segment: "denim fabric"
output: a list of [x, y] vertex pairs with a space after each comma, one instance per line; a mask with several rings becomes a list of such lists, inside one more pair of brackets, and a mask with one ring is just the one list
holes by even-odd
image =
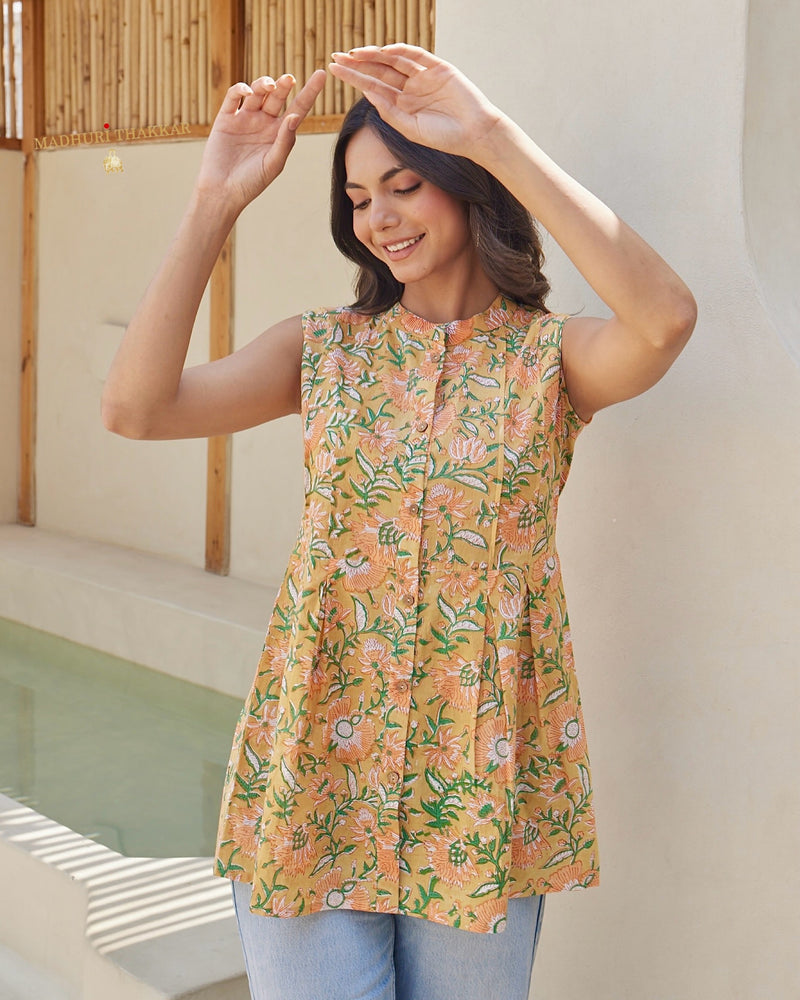
[[409, 916], [355, 911], [325, 911], [305, 916], [282, 918], [252, 914], [249, 909], [252, 885], [233, 882], [233, 892], [252, 1000], [527, 1000], [544, 907], [544, 895], [510, 900], [505, 931], [496, 935], [469, 932]]

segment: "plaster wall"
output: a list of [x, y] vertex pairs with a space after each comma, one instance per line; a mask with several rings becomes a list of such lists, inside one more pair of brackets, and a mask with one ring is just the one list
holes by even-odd
[[22, 195], [23, 157], [19, 151], [0, 149], [0, 309], [2, 313], [0, 328], [0, 524], [16, 520], [18, 468], [20, 331], [21, 315]]
[[[798, 241], [789, 241], [792, 203], [769, 186], [787, 181], [797, 157], [780, 167], [776, 153], [797, 146], [798, 123], [791, 73], [764, 73], [789, 15], [767, 22], [782, 4], [753, 3], [748, 61], [748, 7], [743, 1], [548, 4], [538, 0], [491, 4], [470, 1], [437, 5], [437, 52], [461, 66], [562, 165], [642, 233], [686, 279], [699, 302], [700, 319], [692, 341], [669, 375], [649, 394], [600, 413], [578, 443], [575, 466], [561, 506], [560, 541], [595, 774], [602, 887], [549, 899], [536, 972], [536, 999], [750, 1000], [756, 996], [794, 997], [800, 992], [796, 949], [800, 920], [795, 834], [800, 820], [796, 766], [800, 745], [798, 721], [797, 621], [800, 376], [758, 288], [775, 288], [774, 302], [786, 302], [787, 274], [798, 275]], [[790, 216], [771, 232], [776, 243], [756, 274], [748, 249], [741, 174], [743, 134], [771, 133], [777, 109], [789, 104], [777, 147], [761, 149], [760, 164], [774, 164], [754, 182], [770, 220]], [[548, 246], [553, 309], [608, 314], [553, 244]], [[743, 120], [748, 72], [760, 73], [747, 107], [773, 109], [769, 124]], [[770, 268], [783, 255], [780, 273]]]
[[[124, 172], [106, 175], [102, 164], [109, 147], [86, 147], [40, 154], [39, 387], [37, 437], [37, 523], [42, 528], [133, 547], [202, 565], [204, 541], [205, 441], [137, 443], [107, 433], [99, 416], [103, 381], [124, 329], [171, 239], [182, 214], [202, 150], [198, 142], [172, 142], [118, 147]], [[208, 310], [204, 298], [189, 355], [189, 364], [208, 360]]]

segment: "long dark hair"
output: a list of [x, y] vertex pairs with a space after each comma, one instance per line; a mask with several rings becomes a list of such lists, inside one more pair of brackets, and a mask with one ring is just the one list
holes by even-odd
[[403, 165], [467, 205], [469, 226], [482, 267], [502, 293], [525, 305], [544, 311], [549, 285], [541, 270], [544, 259], [538, 232], [529, 212], [494, 176], [471, 160], [414, 143], [386, 123], [366, 98], [360, 98], [347, 113], [334, 149], [331, 198], [331, 228], [334, 241], [339, 250], [359, 267], [355, 284], [357, 299], [351, 307], [354, 311], [371, 314], [389, 309], [401, 299], [404, 286], [394, 278], [388, 266], [376, 257], [355, 237], [353, 229], [353, 203], [346, 193], [345, 153], [351, 137], [364, 127], [371, 128]]

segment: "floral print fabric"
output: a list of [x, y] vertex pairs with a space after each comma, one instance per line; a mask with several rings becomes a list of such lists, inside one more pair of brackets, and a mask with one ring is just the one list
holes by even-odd
[[305, 447], [305, 507], [295, 547], [274, 608], [259, 668], [238, 725], [226, 781], [216, 864], [217, 875], [253, 883], [252, 910], [283, 917], [341, 907], [412, 915], [479, 932], [502, 930], [508, 897], [593, 885], [598, 878], [589, 764], [555, 537], [557, 507], [582, 422], [569, 404], [559, 358], [563, 316], [540, 314], [499, 296], [488, 310], [469, 320], [435, 326], [398, 306], [374, 317], [341, 310], [303, 315], [302, 415]]

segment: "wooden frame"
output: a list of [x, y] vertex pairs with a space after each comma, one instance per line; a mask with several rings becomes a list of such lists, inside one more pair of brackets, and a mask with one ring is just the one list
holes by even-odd
[[38, 185], [37, 162], [32, 139], [43, 130], [43, 0], [26, 0], [22, 7], [23, 73], [23, 132], [21, 148], [24, 155], [23, 178], [23, 218], [21, 308], [20, 391], [20, 446], [17, 514], [19, 524], [35, 525], [36, 511], [35, 480], [36, 424], [37, 327], [38, 272], [37, 267], [38, 247], [37, 217]]
[[[205, 567], [207, 571], [227, 576], [230, 563], [230, 522], [231, 436], [209, 437], [207, 452], [206, 525]], [[221, 105], [231, 79], [235, 78], [237, 69], [241, 64], [241, 33], [243, 22], [243, 0], [234, 0], [231, 4], [212, 4], [210, 10], [209, 36], [210, 74], [209, 101], [214, 114]], [[210, 316], [209, 321], [210, 361], [230, 354], [233, 347], [233, 267], [235, 231], [228, 236], [212, 272], [210, 283]]]

